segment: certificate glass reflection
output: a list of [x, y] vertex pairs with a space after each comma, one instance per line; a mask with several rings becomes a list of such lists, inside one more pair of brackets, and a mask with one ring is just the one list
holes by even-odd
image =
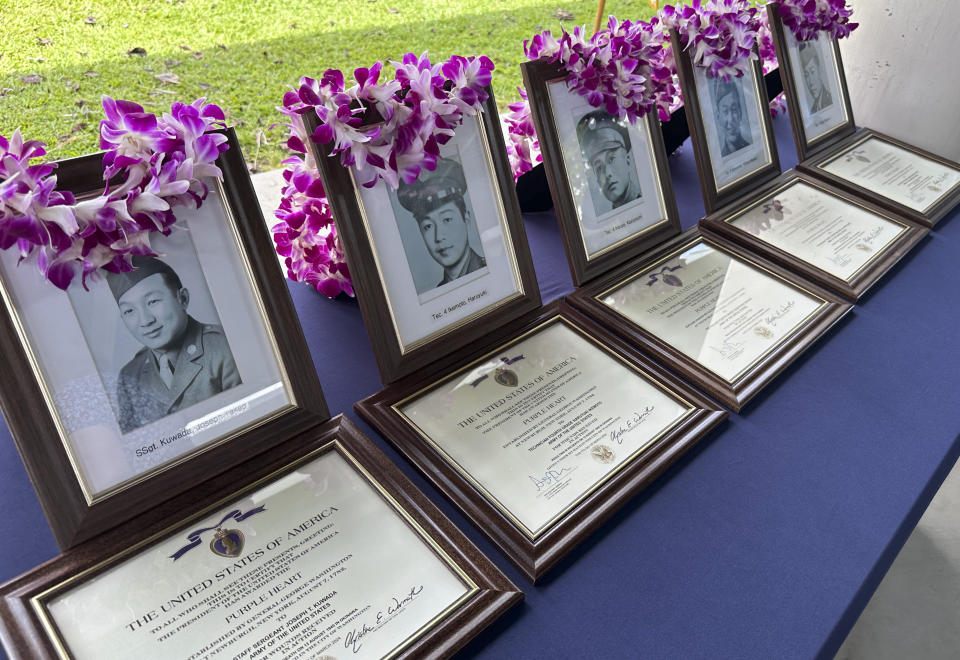
[[538, 538], [558, 519], [658, 439], [696, 410], [693, 405], [633, 368], [561, 319], [555, 319], [504, 345], [444, 381], [393, 406], [433, 446], [529, 538]]
[[337, 451], [329, 451], [153, 544], [74, 586], [58, 586], [34, 605], [55, 629], [66, 652], [73, 658], [151, 658], [324, 657], [378, 658], [394, 654], [443, 614], [478, 588], [438, 552], [422, 531], [384, 493], [367, 481], [353, 462]]
[[726, 221], [838, 278], [848, 281], [861, 271], [908, 229], [907, 225], [871, 211], [859, 205], [836, 196], [817, 186], [801, 181], [794, 181], [773, 192], [747, 210]]
[[926, 213], [940, 200], [954, 191], [960, 184], [960, 170], [910, 151], [876, 136], [870, 136], [839, 153], [818, 167], [870, 191], [883, 196], [920, 213]]
[[699, 363], [728, 382], [734, 382], [764, 356], [802, 328], [826, 302], [778, 277], [714, 248], [699, 239], [694, 243], [677, 251], [598, 297], [601, 302]]

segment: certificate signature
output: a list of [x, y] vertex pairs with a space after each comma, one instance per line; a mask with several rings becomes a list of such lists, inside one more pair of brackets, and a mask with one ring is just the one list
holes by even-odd
[[407, 593], [399, 596], [394, 596], [390, 598], [385, 608], [378, 611], [374, 620], [362, 624], [360, 628], [355, 628], [347, 633], [343, 645], [355, 654], [359, 652], [362, 647], [363, 641], [366, 636], [374, 632], [397, 615], [424, 591], [423, 585], [413, 585]]
[[655, 406], [647, 406], [641, 411], [636, 411], [622, 424], [617, 428], [611, 431], [609, 437], [610, 440], [622, 445], [625, 435], [637, 429], [640, 425], [644, 423], [655, 410]]
[[563, 476], [573, 471], [573, 468], [567, 467], [558, 468], [554, 465], [540, 476], [528, 475], [529, 479], [538, 493], [547, 487], [555, 485], [561, 482]]
[[737, 342], [724, 341], [721, 347], [711, 346], [711, 349], [719, 353], [722, 358], [728, 358], [732, 359], [740, 355], [744, 349], [743, 343]]

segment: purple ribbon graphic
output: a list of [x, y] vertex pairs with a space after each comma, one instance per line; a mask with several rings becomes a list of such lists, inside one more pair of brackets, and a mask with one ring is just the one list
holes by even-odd
[[[501, 357], [500, 360], [507, 365], [511, 365], [514, 363], [524, 359], [524, 357], [522, 354], [513, 358]], [[471, 386], [475, 388], [481, 383], [488, 378], [488, 375], [484, 375], [471, 382]]]
[[201, 543], [201, 537], [203, 533], [220, 528], [225, 522], [232, 519], [236, 522], [242, 521], [265, 510], [265, 505], [262, 505], [241, 514], [240, 510], [234, 510], [223, 517], [219, 523], [213, 526], [193, 531], [187, 537], [190, 543], [186, 545], [170, 556], [174, 561]]

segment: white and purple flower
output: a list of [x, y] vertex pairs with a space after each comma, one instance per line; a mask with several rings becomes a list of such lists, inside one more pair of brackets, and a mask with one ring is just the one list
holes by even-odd
[[798, 41], [815, 40], [822, 33], [826, 33], [829, 37], [837, 39], [847, 37], [859, 24], [850, 22], [852, 10], [846, 6], [846, 0], [779, 0], [779, 12], [784, 25], [792, 31]]
[[150, 236], [156, 232], [168, 234], [176, 220], [173, 210], [175, 206], [200, 206], [208, 192], [202, 177], [223, 178], [214, 161], [227, 148], [226, 137], [213, 131], [223, 127], [224, 115], [216, 105], [206, 105], [202, 98], [189, 105], [177, 103], [160, 120], [135, 103], [103, 97], [104, 118], [100, 127], [100, 145], [106, 150], [103, 161], [105, 187], [101, 195], [77, 202], [71, 193], [57, 190], [53, 163], [29, 166], [29, 160], [46, 154], [40, 142], [24, 142], [18, 130], [9, 140], [0, 135], [0, 250], [17, 246], [22, 261], [33, 261], [44, 276], [55, 285], [65, 290], [78, 274], [84, 283], [87, 277], [101, 269], [116, 272], [132, 269], [130, 258], [135, 254], [155, 254], [150, 245]]

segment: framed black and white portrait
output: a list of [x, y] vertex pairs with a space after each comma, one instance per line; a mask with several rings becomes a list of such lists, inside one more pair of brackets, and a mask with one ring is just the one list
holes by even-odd
[[778, 60], [799, 160], [803, 161], [837, 140], [853, 133], [856, 129], [845, 79], [840, 51], [837, 40], [822, 32], [814, 39], [799, 41], [790, 29], [784, 27], [776, 2], [766, 7], [770, 21], [770, 27]]
[[725, 80], [709, 76], [704, 67], [694, 67], [694, 75], [699, 97], [709, 101], [702, 116], [710, 157], [710, 164], [719, 192], [771, 164], [770, 142], [773, 137], [767, 133], [762, 117], [767, 111], [765, 100], [756, 92], [761, 89], [762, 81], [757, 79], [753, 72], [740, 78], [735, 77]]
[[743, 75], [724, 78], [711, 76], [705, 67], [694, 65], [691, 52], [682, 50], [676, 30], [671, 30], [672, 47], [676, 53], [677, 70], [684, 99], [684, 104], [707, 213], [711, 213], [749, 189], [767, 182], [780, 173], [779, 161], [772, 129], [766, 89], [758, 58], [749, 62]]
[[[466, 178], [459, 151], [439, 159], [435, 170], [422, 172], [417, 180], [409, 184], [401, 181], [397, 190], [388, 190], [392, 209], [408, 266], [418, 297], [418, 302], [422, 304], [441, 296], [446, 292], [465, 285], [489, 274], [484, 247], [477, 225], [477, 214], [471, 202]], [[493, 245], [494, 250], [501, 246]]]
[[[65, 292], [49, 284], [32, 267], [17, 264], [18, 255], [8, 250], [0, 255], [0, 280], [7, 308], [3, 346], [13, 374], [1, 387], [5, 415], [60, 544], [65, 547], [135, 514], [142, 503], [178, 493], [199, 479], [284, 439], [280, 429], [294, 430], [329, 417], [287, 290], [278, 272], [238, 145], [231, 135], [231, 148], [219, 158], [225, 181], [208, 180], [209, 194], [200, 209], [175, 208], [177, 222], [169, 236], [151, 236], [151, 246], [160, 256], [134, 256], [132, 272], [88, 277], [84, 286], [77, 278]], [[89, 170], [100, 171], [99, 155], [62, 163], [59, 178], [64, 187], [83, 179], [96, 180]], [[78, 197], [99, 191], [75, 186]], [[37, 445], [41, 427], [44, 457]], [[58, 473], [61, 484], [51, 482]]]
[[561, 227], [574, 281], [578, 285], [628, 258], [653, 242], [680, 231], [659, 123], [653, 113], [632, 122], [610, 114], [606, 109], [591, 106], [586, 99], [569, 88], [558, 64], [544, 60], [523, 63], [522, 70], [557, 216]]
[[465, 116], [452, 139], [442, 146], [434, 170], [423, 169], [415, 181], [392, 188], [381, 180], [371, 187], [359, 186], [355, 171], [320, 151], [328, 146], [314, 144], [321, 174], [377, 359], [382, 377], [386, 383], [483, 335], [487, 326], [539, 306], [539, 296], [494, 104], [489, 98], [479, 116]]

